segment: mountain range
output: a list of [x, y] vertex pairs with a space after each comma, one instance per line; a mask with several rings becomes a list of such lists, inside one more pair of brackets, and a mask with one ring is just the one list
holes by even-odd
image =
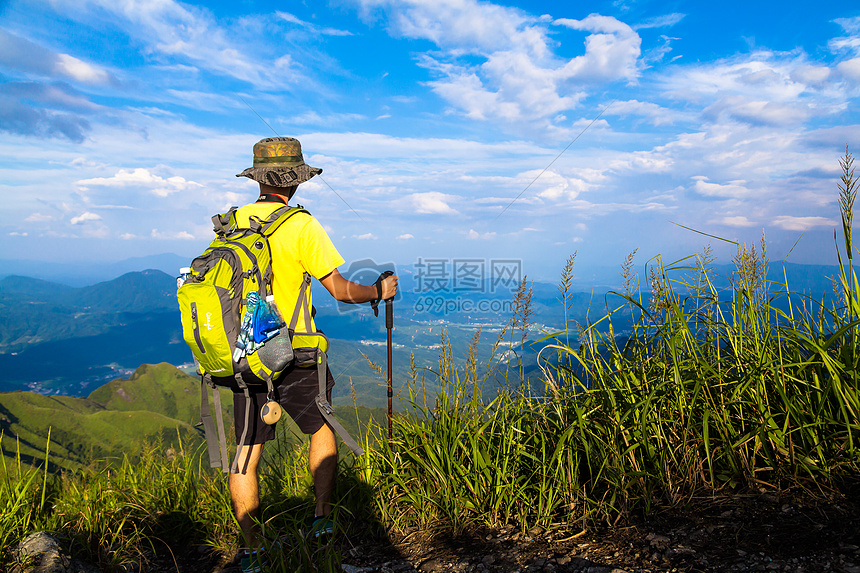
[[130, 258], [119, 261], [99, 263], [95, 262], [52, 262], [24, 259], [0, 259], [0, 278], [13, 275], [30, 277], [74, 287], [83, 287], [111, 280], [124, 274], [148, 269], [159, 270], [169, 275], [174, 275], [182, 267], [187, 266], [192, 258], [169, 253]]
[[[165, 362], [190, 370], [192, 355], [182, 339], [173, 275], [151, 269], [126, 273], [111, 280], [80, 287], [35, 278], [11, 275], [0, 280], [0, 384], [0, 391], [30, 390], [46, 394], [84, 396], [112, 379], [131, 374], [140, 364]], [[479, 358], [486, 358], [513, 311], [511, 292], [495, 292], [486, 283], [471, 292], [454, 292], [451, 288], [429, 293], [418, 290], [419, 277], [403, 269], [400, 294], [395, 301], [394, 380], [402, 386], [409, 373], [412, 354], [419, 368], [434, 368], [443, 329], [452, 342], [458, 358], [465, 354], [471, 339], [480, 331]], [[367, 305], [339, 305], [314, 281], [314, 300], [317, 310], [317, 322], [333, 342], [329, 360], [337, 381], [334, 403], [350, 403], [355, 399], [368, 407], [386, 404], [380, 377], [369, 364], [385, 365], [385, 333], [383, 317], [375, 318]], [[834, 291], [831, 278], [839, 272], [837, 267], [771, 264], [769, 279], [778, 282], [787, 281], [791, 290], [818, 300]], [[592, 322], [624, 301], [609, 291], [621, 290], [619, 273], [616, 285], [585, 287], [576, 281], [570, 295], [567, 316], [570, 325]], [[565, 317], [556, 284], [532, 281], [532, 325], [529, 341], [563, 329]], [[714, 266], [713, 282], [718, 292], [729, 289], [733, 266]], [[501, 310], [490, 312], [472, 312], [468, 304], [495, 302]], [[540, 347], [527, 344], [524, 350], [529, 367], [537, 367], [533, 357]], [[617, 333], [623, 333], [630, 313], [620, 313], [614, 326]], [[638, 278], [646, 307], [649, 294], [643, 270]], [[520, 338], [506, 333], [502, 351]], [[679, 281], [693, 271], [681, 269], [670, 275]]]

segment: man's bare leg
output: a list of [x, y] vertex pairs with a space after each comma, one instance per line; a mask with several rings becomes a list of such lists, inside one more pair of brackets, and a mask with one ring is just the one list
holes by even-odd
[[247, 456], [247, 469], [245, 474], [229, 474], [229, 486], [232, 504], [238, 522], [245, 540], [246, 547], [250, 549], [258, 548], [261, 544], [259, 537], [260, 504], [259, 491], [259, 484], [257, 471], [263, 448], [263, 444], [256, 444], [249, 447], [245, 446], [241, 447], [238, 454], [239, 458], [238, 466], [240, 470], [245, 466]]
[[320, 516], [328, 516], [331, 512], [331, 503], [337, 467], [337, 447], [333, 430], [326, 423], [321, 428], [311, 436], [309, 452], [309, 468], [313, 477], [316, 499], [315, 515]]

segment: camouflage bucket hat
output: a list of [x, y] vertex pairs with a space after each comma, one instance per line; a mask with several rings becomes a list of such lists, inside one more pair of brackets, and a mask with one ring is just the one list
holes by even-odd
[[236, 175], [238, 177], [244, 176], [261, 183], [276, 187], [287, 187], [301, 184], [322, 173], [322, 169], [311, 167], [304, 163], [300, 142], [296, 139], [287, 137], [276, 137], [262, 139], [253, 146], [253, 166]]

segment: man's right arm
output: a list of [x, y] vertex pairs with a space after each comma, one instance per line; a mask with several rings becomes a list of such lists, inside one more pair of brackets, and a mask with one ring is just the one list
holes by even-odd
[[[363, 285], [347, 280], [336, 269], [321, 279], [320, 282], [336, 300], [346, 303], [364, 303], [376, 300], [378, 296], [376, 285]], [[397, 293], [398, 279], [397, 275], [391, 275], [382, 281], [382, 300], [391, 298]]]

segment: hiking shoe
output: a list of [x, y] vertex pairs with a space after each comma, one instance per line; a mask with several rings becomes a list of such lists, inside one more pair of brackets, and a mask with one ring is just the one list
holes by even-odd
[[261, 548], [253, 551], [244, 551], [240, 560], [240, 568], [242, 573], [258, 573], [262, 571], [263, 567], [268, 564], [268, 559], [265, 554], [265, 550]]
[[325, 536], [329, 536], [333, 534], [334, 527], [334, 523], [330, 516], [324, 516], [320, 517], [315, 517], [310, 529], [310, 535], [315, 538], [319, 538]]

